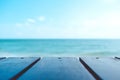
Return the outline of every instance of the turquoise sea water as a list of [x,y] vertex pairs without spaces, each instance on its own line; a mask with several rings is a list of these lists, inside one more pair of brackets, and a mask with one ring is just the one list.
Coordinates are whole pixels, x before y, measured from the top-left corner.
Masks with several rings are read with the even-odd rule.
[[0,56],[119,56],[120,54],[120,40],[102,39],[1,39],[0,42]]

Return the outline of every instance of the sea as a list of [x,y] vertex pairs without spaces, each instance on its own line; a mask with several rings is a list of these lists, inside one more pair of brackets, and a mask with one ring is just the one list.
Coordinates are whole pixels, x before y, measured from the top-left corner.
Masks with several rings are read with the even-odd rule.
[[65,57],[71,57],[88,56],[120,56],[120,40],[118,39],[0,39],[0,57],[56,57],[60,56]]

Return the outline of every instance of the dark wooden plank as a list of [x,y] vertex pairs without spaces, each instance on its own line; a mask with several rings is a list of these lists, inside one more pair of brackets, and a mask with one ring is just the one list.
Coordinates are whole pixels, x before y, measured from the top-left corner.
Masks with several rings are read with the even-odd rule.
[[79,59],[80,61],[83,65],[91,74],[96,80],[102,80],[102,78],[90,67],[85,61],[84,63],[84,59],[83,61],[80,57]]
[[36,59],[35,61],[31,62],[31,64],[26,67],[15,75],[11,78],[9,79],[12,80],[16,80],[20,77],[28,70],[37,63],[40,59],[41,58]]
[[80,64],[79,60],[77,58],[63,57],[62,58],[56,57],[46,57],[48,58],[44,58],[42,59],[29,70],[18,79],[21,80],[95,80],[90,73],[86,70],[82,64]]
[[106,56],[106,58],[92,57],[84,57],[82,58],[81,58],[89,67],[103,79],[106,80],[120,80],[120,69],[119,66],[120,68],[120,63],[115,63],[115,60],[111,58],[107,58]]
[[3,59],[0,63],[0,80],[8,80],[12,77],[17,74],[21,71],[26,67],[31,64],[31,63],[37,59],[38,58],[16,58],[12,57],[14,58],[9,58]]

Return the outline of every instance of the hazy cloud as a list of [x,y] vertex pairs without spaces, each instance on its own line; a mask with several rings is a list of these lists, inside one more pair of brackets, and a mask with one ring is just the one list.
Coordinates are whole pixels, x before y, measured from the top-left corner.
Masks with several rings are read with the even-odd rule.
[[29,18],[28,20],[27,18],[27,22],[32,23],[33,23],[37,22],[33,19]]
[[45,21],[45,17],[43,16],[41,16],[37,19],[39,19],[39,21]]
[[112,4],[113,3],[117,3],[118,0],[100,0],[103,1],[105,3]]

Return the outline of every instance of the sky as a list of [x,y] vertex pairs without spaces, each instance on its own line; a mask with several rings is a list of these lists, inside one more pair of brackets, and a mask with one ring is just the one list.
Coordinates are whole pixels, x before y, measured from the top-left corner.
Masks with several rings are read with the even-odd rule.
[[0,0],[0,39],[13,39],[13,38],[17,39],[21,38],[24,39],[29,38],[33,39],[45,38],[114,38],[120,38],[120,0]]

